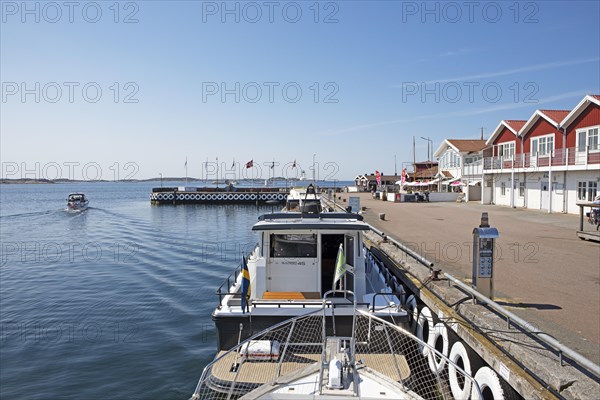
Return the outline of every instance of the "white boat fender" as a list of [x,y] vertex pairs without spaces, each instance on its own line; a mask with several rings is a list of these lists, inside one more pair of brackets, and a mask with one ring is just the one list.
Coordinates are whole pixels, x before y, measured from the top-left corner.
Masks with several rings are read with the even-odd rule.
[[[519,396],[510,385],[501,379],[496,373],[496,372],[489,367],[485,366],[480,368],[475,375],[474,379],[479,386],[482,396],[487,399],[500,400],[511,400],[520,398]],[[476,390],[472,390],[471,395],[471,399],[479,399],[479,395]]]
[[451,361],[448,365],[448,377],[452,394],[455,399],[468,399],[471,393],[471,382],[461,378],[459,383],[458,373],[462,375],[462,373],[456,370],[455,364],[462,368],[465,373],[470,376],[472,375],[471,362],[468,356],[468,352],[461,342],[455,342],[450,351],[449,360]]
[[343,389],[342,378],[342,362],[336,357],[330,361],[329,366],[329,372],[328,383],[327,387],[331,389]]
[[[419,339],[424,342],[428,342],[429,338],[433,332],[434,324],[433,317],[431,311],[428,307],[423,307],[419,315],[417,322],[417,330],[416,334]],[[427,356],[429,352],[429,347],[422,345],[420,345],[421,354],[424,356]]]
[[280,344],[278,341],[264,340],[251,340],[251,341],[244,343],[240,348],[239,352],[243,360],[251,360],[256,361],[260,360],[271,361],[275,361],[279,358]]
[[[442,323],[438,323],[434,325],[433,331],[430,331],[428,342],[429,345],[437,350],[445,356],[440,358],[436,352],[430,352],[429,362],[429,366],[432,372],[436,373],[440,373],[444,368],[446,364],[446,357],[448,357],[449,345],[448,332],[446,326]],[[443,342],[440,350],[437,345],[439,341]]]

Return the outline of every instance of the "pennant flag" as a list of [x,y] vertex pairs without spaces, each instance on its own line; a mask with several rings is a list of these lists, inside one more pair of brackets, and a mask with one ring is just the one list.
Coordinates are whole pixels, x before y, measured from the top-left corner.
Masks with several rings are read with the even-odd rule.
[[235,167],[235,160],[234,158],[231,169],[234,169]]
[[251,160],[245,164],[246,168],[249,169],[247,168],[252,168],[253,166],[253,160]]
[[275,165],[274,160],[270,168],[273,169],[274,169]]
[[296,168],[296,160],[294,160],[292,167],[292,169]]
[[336,260],[336,265],[335,272],[332,289],[335,289],[336,282],[341,279],[341,277],[345,274],[346,270],[346,263],[344,251],[343,246],[344,245],[340,243],[340,244]]
[[186,160],[184,164],[184,167],[187,167],[187,157]]
[[242,270],[242,295],[241,304],[242,312],[245,313],[250,295],[251,291],[250,286],[250,276],[246,260],[244,256],[242,262],[243,263]]

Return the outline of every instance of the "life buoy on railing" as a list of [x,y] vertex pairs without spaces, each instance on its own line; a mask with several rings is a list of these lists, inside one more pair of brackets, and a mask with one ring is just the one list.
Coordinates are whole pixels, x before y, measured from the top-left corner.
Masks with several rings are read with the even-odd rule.
[[411,294],[406,301],[406,308],[409,315],[410,321],[410,331],[414,333],[416,325],[418,318],[418,310],[416,298],[415,296]]
[[200,200],[201,196],[199,194],[195,194],[194,196],[194,200]]
[[[433,331],[434,325],[433,317],[431,311],[428,307],[423,307],[420,312],[417,322],[417,329],[416,334],[418,338],[424,342],[428,342],[429,338]],[[420,344],[421,355],[427,356],[429,352],[429,348]]]
[[156,196],[156,200],[162,201],[163,199],[163,195],[161,194],[159,194]]
[[468,353],[464,345],[460,342],[455,342],[452,346],[449,357],[450,363],[448,363],[448,377],[452,394],[455,399],[468,399],[471,393],[471,383],[462,377],[458,376],[463,373],[457,371],[455,364],[465,372],[468,376],[472,376],[471,362],[469,358]]
[[223,199],[223,195],[222,194],[218,194],[216,195],[217,199],[217,200],[221,200]]
[[[444,357],[439,357],[436,352],[431,352],[428,358],[430,370],[435,373],[440,373],[444,368],[446,364],[446,357],[448,357],[449,345],[448,332],[446,326],[442,323],[438,323],[434,325],[433,330],[429,334],[428,344],[433,348],[442,353]],[[441,347],[440,345],[441,340]]]
[[[512,388],[510,388],[508,384],[503,382],[491,368],[486,366],[480,368],[475,375],[474,378],[480,389],[482,396],[485,392],[486,398],[490,398],[490,393],[493,400],[509,400],[516,398],[516,394]],[[472,390],[471,395],[472,400],[479,399],[479,395],[476,390]]]
[[206,200],[206,195],[204,194],[200,194],[199,197],[200,200],[202,201]]
[[190,200],[190,195],[189,194],[185,194],[184,196],[183,194],[184,199],[186,200]]
[[250,200],[255,200],[257,199],[257,195],[253,193],[254,194],[250,194],[250,196],[249,194]]
[[168,194],[167,198],[168,200],[172,200],[174,199],[174,195],[172,194]]
[[210,194],[209,196],[209,200],[214,200],[212,201],[216,200],[217,196],[214,194]]
[[281,200],[285,200],[285,195],[283,194],[279,194],[278,196],[278,200],[283,201]]
[[232,197],[234,201],[238,201],[239,199],[239,194],[236,193],[232,195]]

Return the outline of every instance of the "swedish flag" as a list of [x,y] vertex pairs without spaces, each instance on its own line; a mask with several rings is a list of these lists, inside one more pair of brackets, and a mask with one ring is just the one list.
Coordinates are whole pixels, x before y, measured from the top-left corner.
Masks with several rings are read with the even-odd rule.
[[250,295],[251,291],[250,286],[250,276],[246,260],[243,255],[242,268],[242,283],[241,281],[242,287],[242,296],[241,303],[242,311],[244,314],[248,306],[248,302]]

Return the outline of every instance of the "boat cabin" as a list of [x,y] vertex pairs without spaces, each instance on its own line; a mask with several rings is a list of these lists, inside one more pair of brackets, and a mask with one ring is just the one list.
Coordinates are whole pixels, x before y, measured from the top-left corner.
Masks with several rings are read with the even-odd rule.
[[346,272],[337,287],[357,293],[365,292],[364,271],[364,256],[361,251],[362,243],[361,232],[369,229],[368,225],[362,221],[362,217],[354,214],[338,213],[321,213],[317,214],[295,213],[265,214],[252,229],[260,234],[259,245],[248,263],[251,285],[251,298],[256,300],[292,297],[296,299],[321,299],[326,292],[332,290],[338,252],[341,244],[345,257]]

